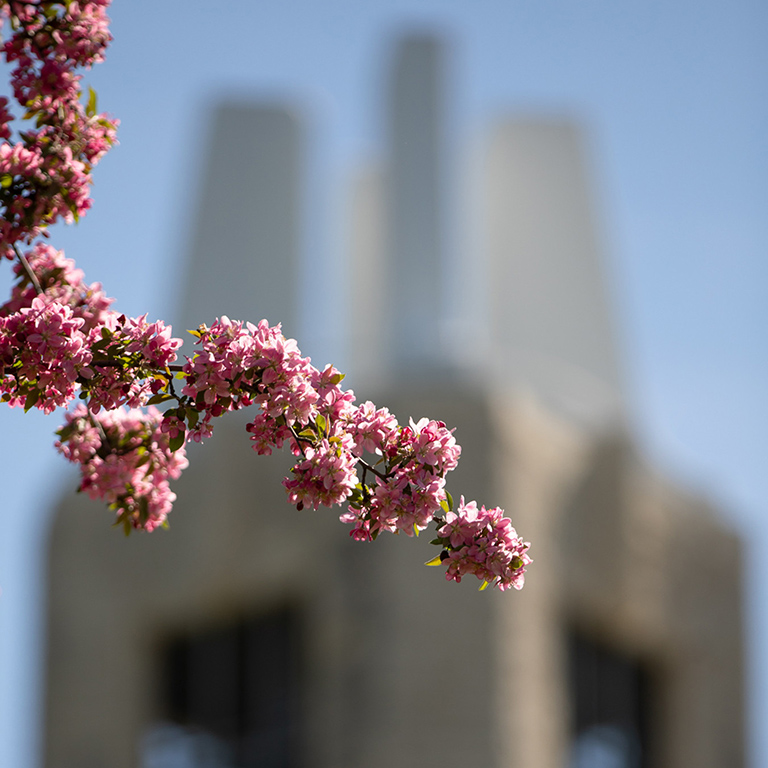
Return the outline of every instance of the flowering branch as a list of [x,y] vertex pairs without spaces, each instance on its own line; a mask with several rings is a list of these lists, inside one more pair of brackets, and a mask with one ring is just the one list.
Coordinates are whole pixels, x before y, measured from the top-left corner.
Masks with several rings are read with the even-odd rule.
[[[461,450],[445,423],[423,419],[402,427],[388,410],[367,402],[356,404],[353,391],[340,388],[343,375],[330,365],[320,372],[276,326],[238,322],[222,317],[194,332],[198,349],[182,364],[175,364],[181,342],[163,322],[118,315],[99,283],[87,284],[72,260],[43,241],[52,222],[78,220],[90,207],[91,170],[115,141],[116,121],[96,110],[96,94],[91,90],[84,106],[78,71],[102,60],[110,38],[106,13],[109,0],[0,0],[0,18],[12,31],[1,47],[6,61],[16,64],[11,76],[14,98],[34,128],[20,132],[13,144],[8,98],[0,99],[0,257],[16,258],[15,281],[9,300],[0,307],[0,399],[10,405],[50,412],[80,399],[58,431],[57,450],[81,468],[80,490],[107,503],[126,532],[164,527],[175,497],[168,484],[187,466],[184,444],[211,436],[217,416],[251,406],[256,413],[246,427],[255,452],[266,455],[286,444],[297,461],[283,484],[296,508],[348,505],[340,520],[350,525],[353,539],[370,542],[383,532],[416,536],[434,522],[440,554],[427,564],[447,566],[446,579],[459,581],[469,573],[502,590],[523,585],[528,547],[499,508],[487,510],[463,499],[455,510],[444,476],[456,467]],[[170,404],[163,414],[155,406]]]

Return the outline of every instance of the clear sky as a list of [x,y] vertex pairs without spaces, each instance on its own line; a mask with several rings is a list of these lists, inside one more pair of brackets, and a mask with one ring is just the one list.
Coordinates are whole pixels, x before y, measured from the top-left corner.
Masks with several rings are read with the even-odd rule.
[[[444,34],[452,45],[450,115],[454,146],[469,148],[493,119],[511,113],[568,115],[582,121],[587,130],[595,191],[625,358],[636,437],[649,460],[677,480],[708,495],[747,540],[751,703],[754,724],[768,722],[768,381],[768,45],[768,5],[758,0],[693,0],[630,2],[623,0],[269,0],[116,0],[112,13],[115,40],[107,60],[88,77],[99,93],[100,107],[121,118],[120,145],[97,170],[94,209],[80,226],[53,235],[55,243],[76,259],[90,281],[100,280],[123,312],[170,318],[176,299],[177,271],[187,243],[209,107],[224,94],[272,98],[295,103],[308,121],[311,199],[306,275],[333,288],[332,266],[339,260],[342,198],[350,172],[381,152],[380,90],[391,42],[398,32],[415,27]],[[0,509],[0,766],[36,765],[43,605],[42,573],[47,511],[64,478],[74,482],[50,446],[58,419],[0,410],[2,499]],[[750,736],[754,767],[768,766],[768,731],[755,727]],[[330,345],[322,357],[344,354]],[[7,265],[0,281],[5,293]]]

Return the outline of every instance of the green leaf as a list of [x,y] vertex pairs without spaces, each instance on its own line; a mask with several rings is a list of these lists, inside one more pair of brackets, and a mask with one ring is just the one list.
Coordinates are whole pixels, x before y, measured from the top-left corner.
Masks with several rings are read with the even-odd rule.
[[320,433],[324,435],[326,432],[327,426],[327,422],[325,418],[322,414],[318,414],[316,418],[316,424]]
[[3,174],[0,177],[0,185],[2,188],[6,188],[10,187],[13,182],[13,176],[10,174]]
[[484,591],[489,586],[491,582],[487,581],[484,581],[482,585],[479,587],[478,591]]
[[105,350],[112,342],[111,338],[103,338],[93,344],[91,348],[93,352],[101,352]]
[[454,504],[453,499],[451,495],[447,490],[446,493],[446,499],[448,503],[448,505],[449,511],[453,511],[453,508]]
[[437,555],[437,556],[430,560],[425,563],[426,566],[438,566],[442,564],[442,562],[441,555]]
[[161,392],[153,396],[147,401],[147,405],[153,405],[161,403],[171,399],[173,399],[172,395],[165,393]]
[[185,433],[181,432],[169,440],[169,446],[170,450],[174,452],[183,446],[185,442]]
[[97,110],[97,95],[94,89],[89,86],[89,96],[88,101],[86,107],[86,115],[89,117],[95,117]]
[[138,499],[139,511],[139,519],[142,525],[149,519],[148,498],[143,496]]
[[36,388],[29,390],[29,391],[25,400],[24,411],[27,412],[39,401],[41,392]]
[[188,424],[191,429],[194,429],[198,423],[199,419],[199,412],[193,408],[186,408],[186,417]]
[[136,467],[142,466],[148,463],[152,458],[151,454],[145,452],[141,457],[136,463]]

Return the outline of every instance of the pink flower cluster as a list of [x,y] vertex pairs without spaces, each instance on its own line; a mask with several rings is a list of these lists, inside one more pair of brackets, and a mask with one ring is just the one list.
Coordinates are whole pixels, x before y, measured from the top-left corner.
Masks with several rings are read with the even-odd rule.
[[253,404],[260,410],[247,426],[255,451],[267,455],[287,441],[297,461],[285,481],[289,501],[299,509],[349,503],[340,520],[352,525],[351,535],[357,540],[373,540],[383,531],[416,536],[434,520],[441,527],[435,542],[443,546],[448,566],[447,578],[458,580],[469,572],[502,589],[522,586],[527,545],[521,542],[500,509],[478,509],[476,503],[463,504],[456,513],[450,511],[451,500],[445,489],[445,475],[457,466],[461,450],[452,433],[442,422],[425,419],[402,427],[386,408],[377,409],[370,401],[356,406],[353,393],[339,386],[343,376],[331,365],[321,372],[302,356],[295,342],[263,321],[256,326],[222,317],[210,328],[202,327],[196,332],[200,348],[183,368],[185,382],[179,407],[166,412],[163,430],[175,440],[186,432],[194,440],[210,434],[212,417]]
[[527,552],[530,545],[518,536],[510,521],[499,508],[488,509],[480,507],[473,501],[465,503],[463,496],[456,512],[447,512],[435,542],[443,546],[443,551],[431,564],[447,564],[446,579],[458,582],[466,575],[471,574],[484,582],[484,586],[493,585],[503,591],[510,588],[521,589],[524,583],[525,566],[532,562]]
[[14,96],[27,119],[35,118],[36,129],[20,133],[20,141],[12,145],[9,122],[13,119],[5,98],[0,106],[0,211],[0,254],[13,258],[13,245],[18,242],[31,242],[60,218],[71,223],[90,209],[91,168],[115,141],[116,123],[103,114],[96,114],[95,93],[85,107],[81,102],[80,76],[74,71],[102,60],[105,49],[110,40],[106,10],[110,0],[87,2],[19,2],[6,0],[2,5],[3,15],[10,20],[12,34],[1,46],[7,62],[15,64],[11,77]]
[[[85,284],[81,270],[75,268],[74,262],[47,244],[39,243],[26,253],[27,263],[37,279],[41,295],[21,262],[15,268],[17,278],[10,300],[0,307],[0,354],[3,393],[11,405],[36,406],[48,412],[59,406],[65,406],[77,393],[78,386],[93,412],[127,405],[135,407],[145,404],[163,385],[154,376],[174,362],[181,340],[171,337],[171,328],[160,321],[148,323],[146,317],[128,318],[110,309],[111,299],[104,294],[100,284]],[[29,343],[29,335],[46,340],[44,347]]]
[[91,498],[105,500],[117,513],[117,521],[127,527],[150,531],[164,523],[176,497],[170,489],[168,479],[177,477],[188,464],[183,447],[175,451],[170,450],[167,437],[160,428],[162,414],[151,406],[147,411],[117,409],[94,416],[81,404],[71,413],[67,414],[66,423],[58,432],[57,449],[69,460],[80,465],[81,479],[79,490],[87,493]]
[[47,413],[67,404],[75,396],[77,379],[82,375],[90,375],[91,351],[81,330],[83,320],[75,317],[71,309],[56,302],[48,302],[44,296],[34,298],[31,306],[0,320],[0,389],[3,399],[12,406],[19,405],[28,408],[35,406]]
[[[46,62],[57,62],[66,70],[74,66],[89,67],[93,64],[103,61],[106,48],[112,38],[108,28],[109,20],[105,11],[111,0],[92,0],[88,2],[44,2],[25,0],[10,0],[5,3],[4,13],[23,28],[24,34],[14,36],[2,47],[9,61],[23,58],[30,61],[40,59]],[[61,6],[60,13],[51,13],[51,8]]]
[[147,324],[146,315],[139,318],[128,318],[124,315],[109,314],[108,321],[95,331],[90,343],[94,354],[92,367],[95,375],[82,382],[84,396],[88,398],[90,408],[95,414],[102,408],[109,410],[125,405],[136,407],[144,405],[167,384],[167,378],[162,375],[176,359],[176,352],[183,342],[171,336],[172,328],[161,321]]
[[[181,393],[190,398],[194,406],[204,417],[190,433],[194,440],[210,434],[210,420],[225,412],[258,403],[267,418],[282,417],[287,425],[307,422],[315,413],[318,394],[311,385],[312,367],[307,358],[302,358],[295,341],[284,337],[279,326],[270,327],[264,319],[258,324],[234,322],[223,316],[209,329],[202,327],[198,334],[201,348],[184,366],[185,385]],[[265,443],[263,453],[270,452],[269,448]]]
[[362,456],[362,448],[376,456],[378,469],[374,467],[364,470],[364,482],[370,472],[373,482],[371,487],[363,487],[341,520],[354,525],[351,535],[358,540],[368,540],[376,537],[381,531],[402,532],[410,536],[424,530],[447,499],[445,488],[445,474],[456,467],[461,450],[451,432],[442,422],[430,421],[425,418],[407,427],[401,427],[386,409],[375,410],[371,403],[365,403],[349,416],[350,428],[357,438],[356,454]]

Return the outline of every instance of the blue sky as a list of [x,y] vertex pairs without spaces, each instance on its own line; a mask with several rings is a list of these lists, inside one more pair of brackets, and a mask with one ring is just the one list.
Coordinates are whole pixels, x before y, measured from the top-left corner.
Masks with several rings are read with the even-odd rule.
[[[748,540],[751,704],[755,724],[768,719],[768,491],[768,341],[768,99],[768,6],[756,0],[617,1],[367,0],[230,0],[226,3],[194,0],[117,0],[111,12],[115,40],[107,60],[88,77],[99,93],[100,107],[121,118],[120,145],[97,170],[94,209],[80,226],[55,234],[54,241],[76,259],[90,281],[100,280],[123,312],[170,318],[176,301],[176,275],[187,244],[208,109],[222,94],[275,98],[296,103],[308,122],[310,182],[314,197],[306,257],[307,281],[324,281],[338,260],[341,205],[349,173],[381,152],[380,90],[393,36],[413,26],[443,34],[452,45],[450,111],[452,142],[463,152],[495,118],[512,113],[569,115],[586,125],[602,239],[607,256],[637,438],[648,458],[677,480],[708,495]],[[57,418],[1,410],[3,503],[0,512],[0,765],[35,765],[40,687],[43,548],[48,507],[67,472],[50,447]],[[768,766],[768,733],[751,735],[753,766]],[[329,346],[328,356],[343,355],[343,350]]]

